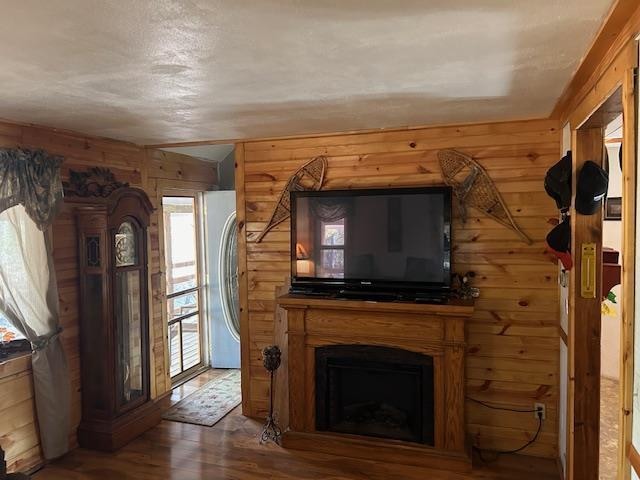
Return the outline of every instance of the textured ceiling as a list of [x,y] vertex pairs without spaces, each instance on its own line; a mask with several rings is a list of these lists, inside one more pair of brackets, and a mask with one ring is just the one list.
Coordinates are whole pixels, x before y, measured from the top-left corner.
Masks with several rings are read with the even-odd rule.
[[4,0],[0,36],[0,118],[35,123],[145,144],[274,136],[374,128],[547,116],[588,48],[612,2],[606,0],[150,0]]

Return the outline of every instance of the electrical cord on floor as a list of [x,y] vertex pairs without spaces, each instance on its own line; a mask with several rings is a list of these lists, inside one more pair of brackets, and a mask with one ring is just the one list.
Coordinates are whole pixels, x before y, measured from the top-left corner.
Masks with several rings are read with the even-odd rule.
[[[495,461],[500,455],[509,454],[515,454],[522,451],[537,441],[543,425],[543,414],[541,410],[537,409],[528,410],[522,409],[516,409],[505,407],[498,407],[470,397],[465,397],[469,400],[491,409],[515,412],[520,413],[537,413],[538,423],[538,427],[534,436],[526,443],[520,447],[512,450],[486,450],[473,445],[473,449],[477,452],[479,457],[484,463],[488,463],[491,461]],[[492,459],[487,459],[483,456],[486,452],[495,455]]]

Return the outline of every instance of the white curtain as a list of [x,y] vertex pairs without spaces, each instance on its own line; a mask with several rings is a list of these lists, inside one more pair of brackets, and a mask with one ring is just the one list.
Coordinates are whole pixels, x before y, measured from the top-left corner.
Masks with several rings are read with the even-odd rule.
[[45,458],[50,459],[57,458],[68,451],[70,390],[66,358],[59,338],[58,299],[57,287],[48,235],[39,228],[21,204],[0,212],[0,309],[10,321],[33,345],[32,363],[36,406],[42,447]]

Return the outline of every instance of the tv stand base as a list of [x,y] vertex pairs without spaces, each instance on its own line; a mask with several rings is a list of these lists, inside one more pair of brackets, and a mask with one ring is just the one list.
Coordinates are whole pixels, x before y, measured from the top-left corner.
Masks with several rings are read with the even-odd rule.
[[428,304],[446,305],[449,300],[449,294],[442,292],[420,292],[416,293],[381,291],[370,291],[346,289],[332,291],[322,290],[318,290],[311,288],[301,288],[293,287],[288,291],[292,295],[298,295],[307,297],[331,299],[357,300],[379,302],[402,302]]

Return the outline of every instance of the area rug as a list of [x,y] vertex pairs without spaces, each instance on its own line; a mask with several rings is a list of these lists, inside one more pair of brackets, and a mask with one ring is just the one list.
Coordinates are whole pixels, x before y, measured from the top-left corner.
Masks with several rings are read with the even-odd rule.
[[162,418],[167,420],[206,426],[213,426],[232,410],[241,403],[241,378],[239,370],[233,370],[207,383],[193,393],[181,400],[167,411]]

